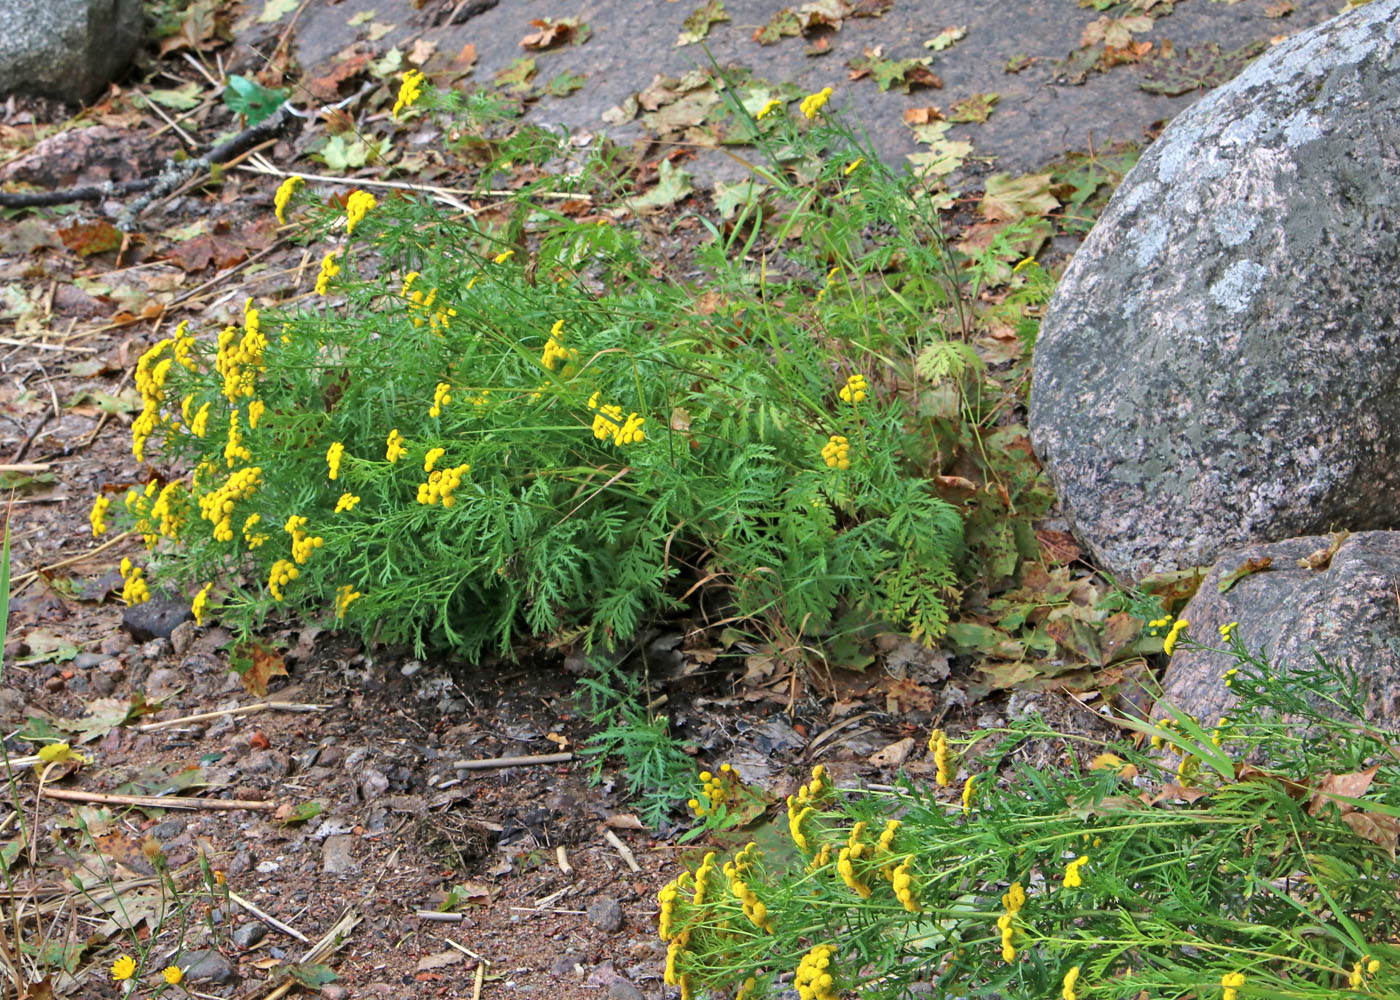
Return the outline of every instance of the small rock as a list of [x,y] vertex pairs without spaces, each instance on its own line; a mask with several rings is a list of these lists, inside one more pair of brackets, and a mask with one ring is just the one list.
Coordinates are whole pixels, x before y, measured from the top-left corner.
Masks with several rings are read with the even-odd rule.
[[231,936],[233,943],[241,949],[246,950],[255,946],[265,938],[269,930],[262,922],[252,921],[241,925],[234,929]]
[[206,736],[210,738],[215,738],[220,737],[226,733],[231,732],[235,727],[234,717],[230,714],[224,714],[208,729]]
[[242,776],[259,775],[270,775],[276,778],[286,777],[290,772],[290,759],[286,753],[277,749],[269,749],[252,753],[241,761],[237,770]]
[[622,928],[624,921],[623,911],[618,900],[611,896],[599,896],[590,903],[587,908],[587,918],[593,925],[606,933],[615,933]]
[[89,669],[99,666],[111,658],[108,654],[97,652],[79,652],[71,662],[71,666],[76,669]]
[[359,866],[353,857],[353,852],[355,837],[349,834],[340,834],[325,838],[323,849],[323,871],[328,874],[349,874],[358,870]]
[[363,801],[370,802],[376,799],[387,791],[389,786],[389,779],[379,770],[372,768],[367,768],[363,771],[359,784],[359,788]]
[[626,980],[619,978],[610,983],[607,990],[607,996],[612,1000],[644,1000],[644,994],[635,986]]
[[550,970],[552,975],[556,977],[577,976],[581,974],[583,957],[573,953],[566,953],[555,960],[552,964]]
[[122,626],[136,641],[144,643],[157,638],[168,639],[173,631],[180,623],[193,617],[188,602],[182,599],[177,601],[161,595],[157,595],[145,602],[127,607],[123,613]]
[[338,984],[325,984],[320,989],[320,994],[321,1000],[348,1000],[349,992],[347,988]]
[[103,639],[99,648],[102,653],[111,656],[115,656],[127,650],[132,644],[132,637],[125,632],[119,631],[112,633]]
[[187,825],[187,819],[177,816],[163,821],[151,828],[149,832],[152,837],[161,842],[172,840],[180,835],[185,829]]
[[172,650],[168,638],[155,638],[144,644],[141,648],[142,656],[148,660],[156,660],[169,654]]
[[65,688],[67,684],[67,679],[58,674],[45,680],[43,685],[46,690],[52,692],[56,692]]
[[145,691],[148,696],[156,698],[167,698],[177,693],[184,685],[184,678],[180,672],[171,668],[158,668],[150,673],[145,682]]
[[178,656],[183,656],[189,649],[197,636],[198,626],[193,620],[186,620],[181,622],[171,631],[170,638],[174,653]]
[[400,669],[400,673],[405,677],[412,677],[422,669],[424,665],[421,661],[411,660],[403,664]]
[[210,949],[187,954],[184,959],[189,963],[185,968],[185,978],[192,982],[206,982],[216,985],[225,985],[233,981],[235,977],[234,969],[227,959],[217,950]]

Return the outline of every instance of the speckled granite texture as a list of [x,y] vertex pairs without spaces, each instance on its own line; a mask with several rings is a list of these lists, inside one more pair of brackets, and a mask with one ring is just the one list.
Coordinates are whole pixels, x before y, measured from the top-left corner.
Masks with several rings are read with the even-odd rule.
[[0,95],[15,93],[53,97],[73,102],[92,101],[127,66],[142,37],[145,24],[141,0],[0,0]]

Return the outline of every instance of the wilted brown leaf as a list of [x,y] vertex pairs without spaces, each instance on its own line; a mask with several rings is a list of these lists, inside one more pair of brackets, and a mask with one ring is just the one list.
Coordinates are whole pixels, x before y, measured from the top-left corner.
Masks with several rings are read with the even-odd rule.
[[887,746],[874,754],[869,759],[870,763],[879,767],[898,767],[906,761],[914,749],[916,742],[913,738],[905,738]]
[[239,648],[235,653],[234,662],[236,671],[242,665],[241,680],[247,692],[257,697],[262,697],[266,695],[270,678],[274,676],[288,676],[283,658],[275,649],[256,643],[249,643]]
[[57,234],[67,248],[83,257],[89,256],[118,249],[122,243],[122,233],[105,220],[87,223],[76,223],[71,226],[57,230]]
[[1342,816],[1342,820],[1359,836],[1385,848],[1393,859],[1396,857],[1397,838],[1400,838],[1400,822],[1390,817],[1362,811],[1355,811]]
[[1338,775],[1330,773],[1324,775],[1311,797],[1308,808],[1309,814],[1316,816],[1330,803],[1335,803],[1343,815],[1355,811],[1357,807],[1349,803],[1336,801],[1336,797],[1359,799],[1365,794],[1373,780],[1378,768],[1373,767],[1363,771]]

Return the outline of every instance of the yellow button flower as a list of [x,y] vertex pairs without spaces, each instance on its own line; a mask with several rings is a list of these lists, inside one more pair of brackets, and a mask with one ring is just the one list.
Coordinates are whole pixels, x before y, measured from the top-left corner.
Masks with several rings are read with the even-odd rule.
[[286,225],[285,211],[297,187],[303,183],[303,177],[294,175],[285,179],[278,188],[274,197],[275,216],[279,224]]
[[401,111],[415,103],[421,95],[421,89],[425,79],[424,74],[417,70],[410,69],[403,74],[402,81],[392,113],[392,117],[397,119]]
[[136,961],[128,955],[122,954],[113,964],[110,969],[113,980],[122,981],[131,979],[136,970]]
[[374,196],[368,192],[356,190],[349,195],[346,202],[347,222],[346,231],[348,235],[352,234],[359,222],[363,220],[370,209],[376,207],[377,202]]
[[184,975],[183,971],[179,966],[171,965],[162,970],[162,976],[167,984],[172,985],[178,985],[182,980]]
[[831,87],[825,87],[820,91],[805,97],[800,104],[800,109],[802,113],[809,121],[814,119],[819,112],[828,102],[834,91]]

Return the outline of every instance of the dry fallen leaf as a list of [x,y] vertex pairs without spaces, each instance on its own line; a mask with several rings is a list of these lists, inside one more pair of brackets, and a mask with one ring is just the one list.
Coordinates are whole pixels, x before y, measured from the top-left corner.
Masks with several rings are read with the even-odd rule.
[[898,767],[906,761],[916,745],[916,741],[912,738],[904,738],[880,750],[869,758],[871,764],[881,767]]

